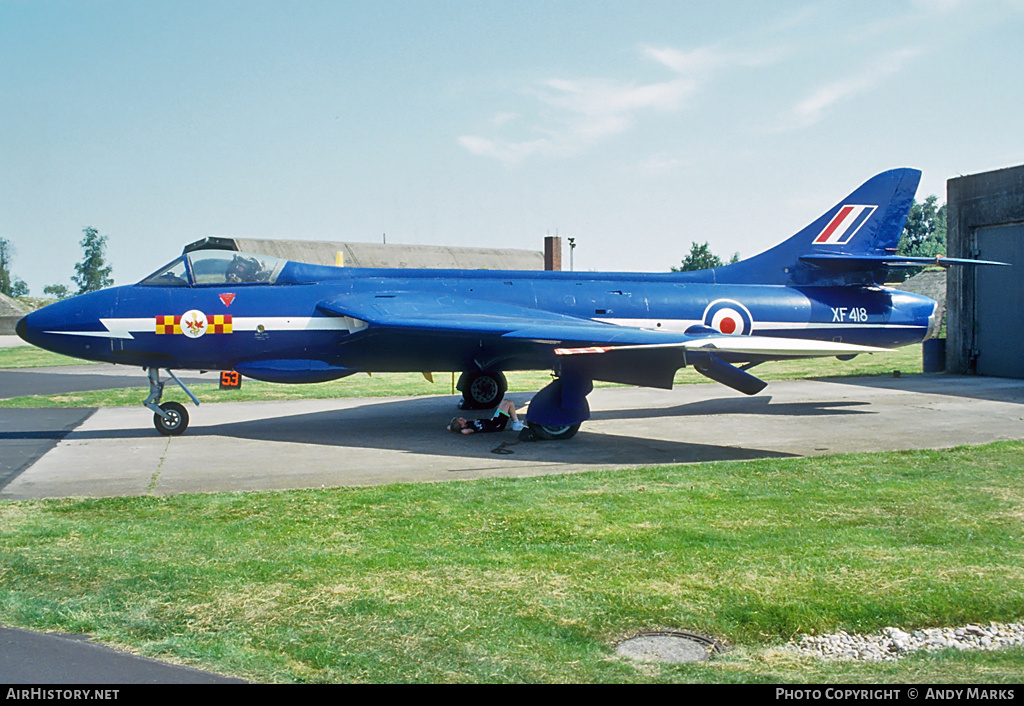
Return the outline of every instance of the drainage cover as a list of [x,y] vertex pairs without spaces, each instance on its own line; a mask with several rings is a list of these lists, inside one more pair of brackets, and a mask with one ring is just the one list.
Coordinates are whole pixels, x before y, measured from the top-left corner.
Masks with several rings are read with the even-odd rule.
[[709,637],[682,631],[642,632],[635,637],[619,643],[616,648],[616,654],[647,662],[689,663],[706,661],[712,654],[724,652],[725,648],[721,643]]

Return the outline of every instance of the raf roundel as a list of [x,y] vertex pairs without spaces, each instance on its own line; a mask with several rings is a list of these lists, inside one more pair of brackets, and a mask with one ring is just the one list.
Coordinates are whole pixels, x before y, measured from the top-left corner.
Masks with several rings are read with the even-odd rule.
[[714,329],[726,335],[751,335],[753,321],[749,310],[737,301],[725,299],[720,299],[712,302],[706,309],[702,318],[704,325]]

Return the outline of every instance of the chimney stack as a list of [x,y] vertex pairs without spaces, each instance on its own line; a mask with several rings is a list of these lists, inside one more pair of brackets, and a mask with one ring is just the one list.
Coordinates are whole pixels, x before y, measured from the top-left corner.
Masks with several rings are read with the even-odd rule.
[[544,269],[547,271],[562,271],[562,244],[560,236],[555,236],[547,235],[544,240]]

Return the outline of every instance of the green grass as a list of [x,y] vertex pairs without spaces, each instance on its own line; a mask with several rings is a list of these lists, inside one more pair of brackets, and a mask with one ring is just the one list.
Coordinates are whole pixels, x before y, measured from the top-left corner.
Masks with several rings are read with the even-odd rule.
[[93,364],[88,361],[61,355],[32,346],[26,345],[7,348],[0,348],[0,369],[19,368],[45,367]]
[[[0,624],[94,635],[100,641],[148,655],[260,681],[285,682],[1020,682],[1024,652],[917,655],[896,664],[826,663],[774,650],[797,633],[872,632],[891,625],[906,628],[1024,620],[1024,442],[1003,442],[973,448],[659,467],[531,478],[299,491],[0,503]],[[614,657],[614,643],[638,631],[657,628],[687,629],[729,640],[735,647],[727,656],[702,665],[651,665]]]
[[[453,394],[456,377],[448,373],[435,373],[433,384],[417,373],[383,373],[370,376],[361,374],[326,383],[291,385],[265,383],[246,379],[240,391],[220,391],[216,382],[188,386],[203,403],[234,401],[316,399]],[[920,373],[922,369],[921,346],[916,345],[882,354],[862,355],[850,361],[839,361],[833,358],[781,361],[764,364],[753,369],[754,374],[767,380],[794,379],[817,377],[891,374],[894,369],[906,373]],[[0,407],[102,407],[140,404],[145,395],[145,377],[139,369],[139,387],[44,396],[28,396],[0,400]],[[535,392],[552,380],[549,371],[507,372],[510,392]],[[677,372],[676,384],[708,383],[708,379],[688,367]],[[4,367],[7,360],[46,359],[33,352],[23,358],[7,351],[22,351],[22,348],[0,349],[0,367]],[[164,400],[188,402],[186,395],[172,383],[165,388]],[[138,369],[125,367],[126,374]],[[599,387],[612,386],[606,383],[595,383]],[[63,357],[41,351],[46,356]]]

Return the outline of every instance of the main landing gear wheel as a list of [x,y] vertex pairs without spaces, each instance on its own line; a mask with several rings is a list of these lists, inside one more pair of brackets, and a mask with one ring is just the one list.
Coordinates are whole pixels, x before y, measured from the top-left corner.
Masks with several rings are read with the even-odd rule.
[[577,433],[581,426],[581,423],[563,426],[547,426],[530,422],[529,426],[535,434],[537,438],[544,440],[566,440],[571,438]]
[[463,398],[462,409],[488,409],[493,408],[502,400],[507,388],[507,381],[502,371],[479,371],[466,374],[462,387]]
[[160,408],[170,417],[166,419],[159,414],[154,413],[154,425],[158,432],[165,436],[176,436],[180,435],[187,429],[189,421],[189,416],[184,406],[176,402],[168,402],[160,405]]

